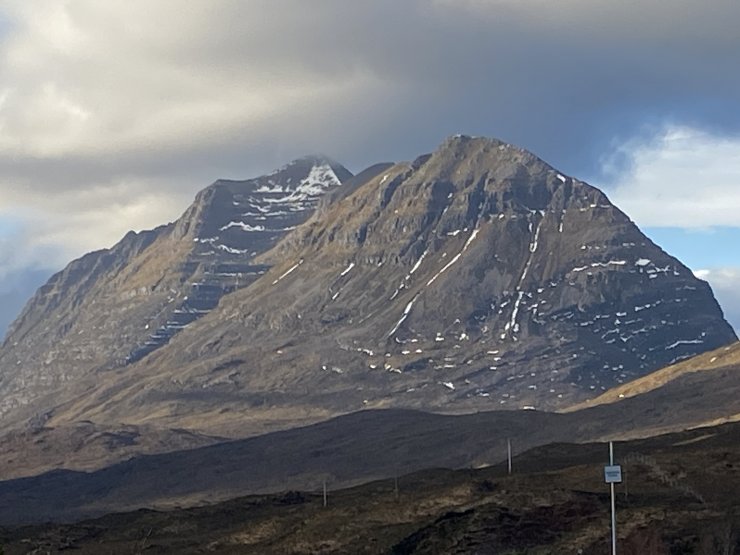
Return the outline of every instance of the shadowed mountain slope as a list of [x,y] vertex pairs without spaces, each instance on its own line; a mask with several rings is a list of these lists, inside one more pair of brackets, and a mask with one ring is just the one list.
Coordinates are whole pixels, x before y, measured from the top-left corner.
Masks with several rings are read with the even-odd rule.
[[[689,359],[657,371],[615,388],[593,399],[569,408],[568,410],[573,410],[610,403],[670,386],[673,382],[684,381],[706,382],[715,384],[714,388],[698,387],[697,392],[710,393],[712,388],[716,392],[736,392],[740,386],[740,343],[735,343]],[[728,380],[719,378],[721,374],[733,377],[737,376],[736,383],[731,385]],[[728,416],[736,413],[730,412]]]
[[[74,519],[116,511],[147,507],[169,508],[223,500],[240,495],[292,489],[316,489],[325,479],[334,487],[342,487],[432,467],[456,468],[496,464],[506,458],[507,439],[512,441],[515,453],[552,442],[582,442],[640,438],[691,428],[723,419],[727,413],[740,413],[740,388],[736,384],[735,373],[715,374],[713,385],[679,380],[622,401],[564,414],[529,411],[500,411],[452,416],[404,410],[363,411],[304,427],[182,451],[134,458],[93,472],[55,471],[27,478],[0,482],[0,522],[37,521],[47,519]],[[5,457],[21,457],[29,451],[20,444],[18,452],[5,451]],[[81,453],[96,456],[97,443],[92,441],[93,446],[82,446]],[[53,436],[53,430],[37,433],[37,437]],[[210,438],[184,438],[180,440],[203,441]]]
[[[110,371],[128,366],[169,343],[175,335],[215,308],[224,295],[247,286],[270,268],[253,260],[257,255],[273,247],[280,238],[307,219],[315,209],[321,196],[352,176],[345,168],[323,157],[307,157],[295,161],[269,175],[244,181],[219,180],[199,193],[194,202],[177,221],[142,233],[129,232],[114,248],[89,253],[52,277],[34,296],[11,327],[0,351],[0,415],[6,425],[19,422],[17,417],[36,413],[41,423],[61,391],[74,391],[87,378],[116,381]],[[51,400],[38,400],[51,393]]]

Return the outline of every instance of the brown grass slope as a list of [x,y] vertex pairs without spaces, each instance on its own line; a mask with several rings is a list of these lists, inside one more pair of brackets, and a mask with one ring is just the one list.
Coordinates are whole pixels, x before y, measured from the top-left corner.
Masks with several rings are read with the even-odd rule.
[[346,486],[433,466],[453,468],[497,462],[506,452],[506,437],[514,437],[517,450],[551,441],[554,428],[545,424],[563,416],[529,412],[482,413],[455,417],[408,411],[391,410],[360,412],[306,427],[174,453],[138,457],[92,472],[54,471],[35,477],[0,482],[0,523],[71,519],[142,507],[168,507],[218,501],[249,493],[270,492],[284,488],[299,489],[314,488],[325,479],[334,487]]
[[88,422],[81,422],[71,426],[55,428],[44,427],[35,429],[14,431],[0,437],[0,481],[32,476],[57,469],[92,471],[140,455],[186,450],[222,442],[224,438],[199,434],[181,429],[162,429],[127,425],[101,426]]
[[[713,384],[712,390],[719,390],[731,388],[731,392],[735,393],[740,385],[740,342],[730,345],[699,355],[657,371],[622,385],[618,386],[595,398],[568,408],[566,412],[604,404],[618,402],[623,399],[638,396],[667,386],[673,382],[680,380]],[[732,385],[723,376],[730,376],[738,381]],[[735,413],[731,411],[728,417]],[[699,392],[705,389],[698,388]]]

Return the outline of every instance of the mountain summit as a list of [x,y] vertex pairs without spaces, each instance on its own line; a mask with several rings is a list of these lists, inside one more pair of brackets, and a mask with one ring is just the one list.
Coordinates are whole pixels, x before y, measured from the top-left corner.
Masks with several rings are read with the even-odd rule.
[[[25,416],[42,411],[55,421],[157,421],[214,430],[241,419],[277,419],[324,415],[370,407],[410,407],[459,411],[500,408],[560,408],[677,361],[735,340],[707,284],[654,244],[599,190],[560,172],[527,151],[493,139],[454,136],[436,150],[409,163],[378,165],[354,178],[336,163],[301,160],[272,175],[245,182],[217,182],[201,193],[180,221],[152,232],[127,236],[116,248],[75,261],[40,290],[14,326],[0,354],[5,412]],[[43,399],[51,384],[65,383],[64,398]],[[316,198],[326,190],[333,191],[318,211]]]

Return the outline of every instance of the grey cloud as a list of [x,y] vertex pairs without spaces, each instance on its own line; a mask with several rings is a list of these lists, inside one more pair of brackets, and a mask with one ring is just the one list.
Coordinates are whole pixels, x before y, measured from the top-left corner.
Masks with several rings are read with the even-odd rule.
[[[497,136],[531,149],[566,172],[585,177],[598,176],[603,159],[620,139],[648,132],[668,122],[730,133],[740,131],[740,74],[736,71],[740,6],[735,0],[717,0],[710,5],[693,0],[659,1],[545,0],[323,0],[190,1],[75,2],[43,5],[33,0],[10,0],[6,8],[11,27],[0,60],[0,116],[0,210],[35,209],[28,219],[71,229],[58,240],[73,241],[77,230],[97,224],[106,240],[125,228],[156,225],[151,219],[180,212],[194,192],[218,177],[245,177],[261,173],[308,152],[325,152],[356,170],[376,161],[408,159],[433,148],[444,136],[457,132]],[[170,205],[153,209],[143,206],[141,198]],[[112,207],[127,222],[104,216]],[[89,246],[87,240],[77,239],[78,249]],[[65,205],[64,215],[53,209]]]
[[[324,83],[332,91],[359,74],[371,75],[379,87],[346,91],[354,97],[334,98],[328,94],[280,109],[271,117],[241,122],[237,129],[220,134],[229,120],[227,113],[205,136],[193,138],[192,150],[218,150],[231,140],[254,149],[249,137],[260,137],[264,146],[307,145],[305,125],[324,121],[323,130],[310,138],[315,147],[359,165],[429,148],[448,132],[460,131],[499,135],[533,149],[568,170],[593,170],[595,157],[617,134],[634,133],[649,112],[654,119],[681,116],[705,125],[738,126],[737,103],[740,79],[734,75],[735,56],[740,40],[730,22],[738,20],[740,9],[736,2],[718,2],[711,11],[703,3],[683,1],[667,6],[662,2],[621,3],[591,2],[557,2],[557,9],[543,2],[468,2],[472,9],[459,8],[460,3],[421,1],[332,2],[253,2],[191,3],[193,9],[183,9],[181,3],[132,3],[150,17],[141,22],[139,44],[104,16],[108,11],[78,2],[72,16],[96,25],[97,33],[111,36],[110,56],[130,74],[131,115],[145,118],[165,109],[148,95],[161,87],[174,104],[208,96],[238,105],[231,93],[234,88],[269,92]],[[73,64],[75,80],[108,93],[101,60],[98,65]],[[146,158],[146,148],[125,152],[121,164],[139,156]],[[165,81],[182,79],[183,91],[169,89]],[[177,11],[179,28],[161,20]],[[336,111],[353,125],[344,125],[333,117]],[[177,145],[178,136],[166,136],[162,141]],[[127,67],[128,56],[143,63]],[[118,111],[127,108],[121,99]],[[134,8],[124,14],[136,16]]]

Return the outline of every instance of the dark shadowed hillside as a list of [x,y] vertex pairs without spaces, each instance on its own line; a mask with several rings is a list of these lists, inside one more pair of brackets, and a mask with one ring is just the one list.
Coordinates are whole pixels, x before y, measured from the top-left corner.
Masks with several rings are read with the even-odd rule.
[[[604,444],[553,444],[515,457],[513,476],[508,476],[504,465],[478,470],[429,470],[328,493],[328,506],[324,508],[319,483],[308,492],[291,491],[256,497],[248,497],[188,510],[144,511],[109,516],[72,525],[44,526],[0,531],[8,555],[32,551],[53,552],[72,550],[76,553],[158,553],[323,554],[410,554],[605,555],[609,552],[609,495],[602,476],[608,450]],[[740,522],[737,516],[740,482],[736,463],[740,441],[738,425],[729,425],[616,445],[617,460],[623,465],[625,482],[617,487],[618,553],[626,555],[715,555],[740,550]]]

